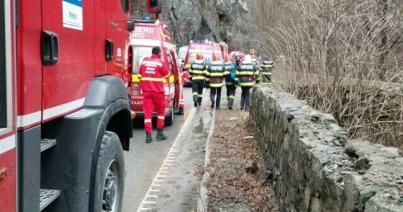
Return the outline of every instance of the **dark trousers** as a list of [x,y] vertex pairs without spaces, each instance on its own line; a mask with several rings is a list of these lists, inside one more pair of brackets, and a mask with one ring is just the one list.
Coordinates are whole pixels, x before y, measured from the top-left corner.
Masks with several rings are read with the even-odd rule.
[[241,109],[246,111],[249,110],[250,100],[250,88],[252,87],[241,87],[242,91],[241,98]]
[[221,93],[222,88],[221,87],[219,88],[210,88],[210,100],[211,98],[212,107],[214,107],[214,105],[219,108],[220,107]]
[[192,82],[192,86],[193,100],[194,102],[199,104],[200,105],[202,101],[203,91],[204,85],[204,81],[202,80],[193,80]]
[[234,85],[226,85],[226,88],[227,98],[230,99],[235,97],[236,90],[236,86]]
[[228,103],[228,107],[231,108],[232,108],[235,96],[236,91],[236,87],[233,83],[232,85],[226,85],[226,90]]

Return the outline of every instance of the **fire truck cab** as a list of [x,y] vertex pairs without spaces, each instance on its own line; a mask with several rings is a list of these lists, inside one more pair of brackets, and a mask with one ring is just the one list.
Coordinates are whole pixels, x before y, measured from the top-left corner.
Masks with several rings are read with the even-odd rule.
[[139,85],[141,79],[138,75],[138,71],[142,61],[146,57],[151,56],[151,51],[153,47],[158,46],[162,49],[161,58],[168,69],[171,73],[169,77],[165,79],[165,87],[164,87],[166,99],[166,115],[165,124],[169,126],[173,124],[174,118],[174,114],[183,114],[184,110],[183,87],[182,73],[177,64],[177,57],[175,49],[168,31],[165,24],[161,21],[157,20],[156,21],[152,20],[148,21],[141,20],[136,21],[134,30],[131,34],[130,41],[130,45],[133,50],[133,55],[132,82],[129,89],[131,97],[131,105],[132,109],[136,114],[136,118],[142,119],[144,115],[143,110],[143,98],[141,89]]
[[[0,189],[0,212],[37,212],[41,211],[54,212],[65,212],[78,211],[100,212],[104,211],[119,212],[121,208],[124,186],[124,165],[123,150],[129,150],[129,143],[132,133],[130,104],[127,88],[131,74],[128,69],[130,62],[129,29],[134,28],[129,13],[129,0],[5,0],[0,3]],[[146,2],[150,8],[158,8],[158,2],[150,0]]]

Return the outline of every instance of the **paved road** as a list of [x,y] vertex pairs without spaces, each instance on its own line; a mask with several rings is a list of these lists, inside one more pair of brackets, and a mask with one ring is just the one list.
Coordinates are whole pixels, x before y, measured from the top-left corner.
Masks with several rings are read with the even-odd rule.
[[134,128],[134,137],[131,141],[130,148],[132,149],[128,152],[125,152],[126,176],[125,190],[123,204],[123,212],[136,212],[152,181],[160,167],[179,132],[192,107],[191,93],[192,93],[190,88],[185,88],[185,116],[176,116],[173,126],[166,127],[165,132],[169,136],[169,140],[161,142],[154,142],[150,144],[144,144],[145,134],[143,128]]

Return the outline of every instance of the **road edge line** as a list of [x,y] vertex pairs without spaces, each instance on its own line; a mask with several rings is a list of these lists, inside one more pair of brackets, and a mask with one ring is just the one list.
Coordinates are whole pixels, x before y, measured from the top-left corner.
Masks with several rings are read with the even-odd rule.
[[210,146],[214,131],[215,127],[215,122],[216,110],[215,107],[212,113],[212,119],[209,131],[206,142],[205,153],[204,172],[201,183],[200,182],[199,197],[197,204],[197,212],[204,212],[208,211],[208,192],[207,187],[208,183],[210,180],[210,174],[207,170],[207,167],[210,163],[210,159],[211,155]]
[[180,142],[182,139],[182,134],[185,133],[191,122],[196,112],[196,108],[194,106],[189,113],[182,127],[174,141],[171,146],[163,162],[154,177],[147,191],[138,207],[136,211],[139,212],[144,211],[145,206],[143,205],[146,204],[147,206],[147,200],[153,187],[155,187],[156,183],[160,180],[157,179],[160,174],[161,173],[168,162],[167,161],[169,157],[169,155],[173,154],[174,146],[176,149],[176,144]]

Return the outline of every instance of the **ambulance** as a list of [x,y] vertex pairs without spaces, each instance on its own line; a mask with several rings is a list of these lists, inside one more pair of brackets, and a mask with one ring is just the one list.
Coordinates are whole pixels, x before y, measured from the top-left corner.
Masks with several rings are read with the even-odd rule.
[[[223,60],[222,53],[220,45],[216,43],[211,41],[206,40],[204,41],[190,41],[184,63],[185,65],[184,71],[188,73],[192,62],[195,60],[197,55],[199,54],[203,55],[204,60],[207,65],[211,63],[212,62],[213,54],[216,55],[217,59],[222,60]],[[184,82],[185,86],[191,84],[191,78],[189,77],[187,81]]]
[[131,96],[131,108],[136,114],[136,119],[144,119],[143,106],[143,99],[142,92],[139,85],[140,79],[138,72],[140,66],[143,59],[150,56],[153,47],[158,46],[162,49],[161,56],[165,66],[169,69],[171,75],[165,79],[165,85],[164,90],[166,98],[166,117],[165,124],[169,126],[173,124],[174,120],[174,114],[183,115],[184,111],[183,86],[182,74],[177,62],[177,55],[166,25],[161,20],[136,20],[134,30],[131,34],[130,39],[130,45],[134,51],[131,59],[133,64],[132,71],[132,81],[129,87],[129,92]]
[[183,46],[179,48],[178,53],[178,57],[177,62],[182,70],[181,69],[183,76],[182,74],[184,85],[185,86],[189,86],[191,85],[190,80],[190,76],[189,72],[183,71],[185,70],[184,63],[186,55],[188,50],[188,46]]

